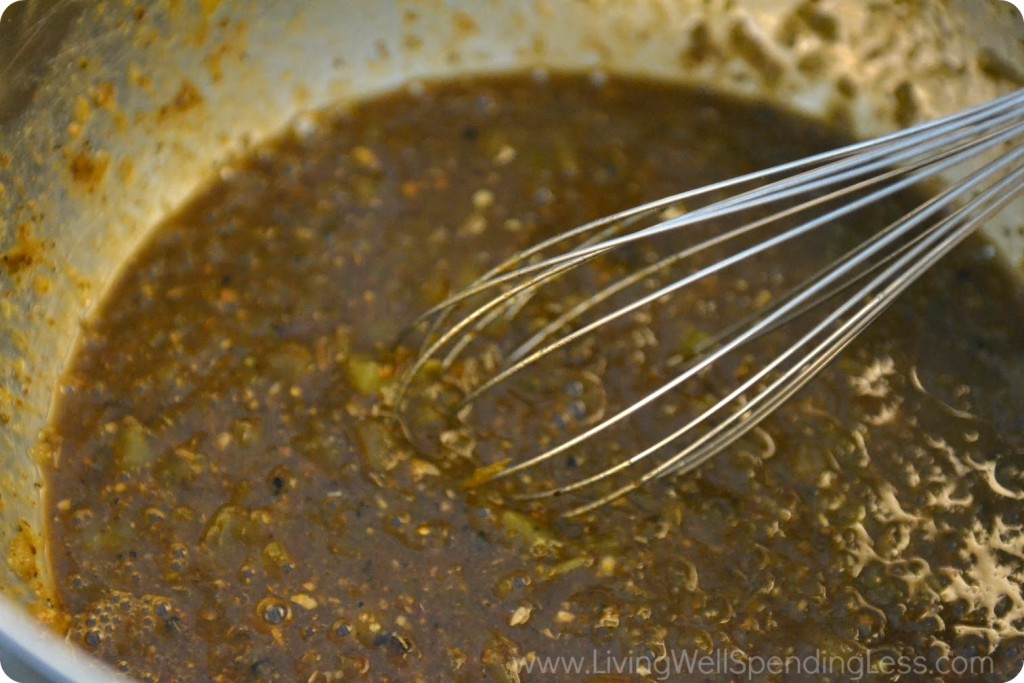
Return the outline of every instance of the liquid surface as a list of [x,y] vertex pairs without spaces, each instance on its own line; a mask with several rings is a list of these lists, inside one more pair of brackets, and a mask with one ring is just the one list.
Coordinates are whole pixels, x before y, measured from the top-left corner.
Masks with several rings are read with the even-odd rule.
[[[653,84],[517,77],[430,86],[421,94],[397,93],[338,114],[313,116],[281,139],[224,169],[220,179],[159,228],[89,321],[65,378],[51,433],[50,493],[54,559],[72,640],[145,681],[416,681],[665,680],[666,666],[682,680],[1009,680],[1024,656],[1024,471],[1024,338],[1019,334],[1024,298],[980,241],[969,241],[908,293],[845,354],[750,437],[687,477],[661,480],[580,520],[559,519],[552,508],[505,505],[513,485],[467,489],[460,484],[480,466],[511,452],[522,459],[558,425],[559,401],[514,396],[483,405],[466,425],[426,414],[422,445],[411,446],[390,416],[387,395],[404,357],[390,352],[393,341],[412,319],[508,255],[560,230],[637,203],[836,146],[840,140],[818,125],[763,107]],[[669,304],[619,330],[598,333],[581,412],[660,382],[691,328],[712,331],[727,311],[756,305],[760,290],[819,264],[821,243],[785,253],[775,269],[751,268],[740,280],[711,280],[680,310]],[[674,421],[656,415],[581,460],[632,452]],[[803,658],[783,674],[755,669],[773,656]],[[894,204],[876,210],[880,226],[903,210]],[[714,374],[691,391],[698,397],[715,389]],[[571,292],[556,287],[547,294],[553,307]],[[710,670],[698,668],[697,656],[715,658]],[[635,268],[628,256],[608,268]],[[950,673],[955,661],[975,668]]]

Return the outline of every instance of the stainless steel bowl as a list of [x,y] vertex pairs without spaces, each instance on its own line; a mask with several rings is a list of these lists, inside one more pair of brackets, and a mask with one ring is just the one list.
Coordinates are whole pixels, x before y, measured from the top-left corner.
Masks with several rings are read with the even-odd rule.
[[[45,483],[38,461],[51,455],[37,443],[54,398],[54,388],[81,320],[103,294],[105,284],[157,222],[217,172],[220,163],[301,118],[304,111],[359,98],[412,81],[469,73],[532,69],[590,70],[651,76],[765,98],[815,116],[842,118],[865,137],[978,103],[1024,85],[1024,24],[1012,6],[998,0],[921,0],[915,3],[859,0],[385,0],[347,0],[139,0],[132,5],[74,0],[26,0],[0,23],[0,546],[0,638],[54,680],[107,681],[111,674],[43,628],[31,614],[45,616],[54,587],[46,548]],[[1024,251],[1020,203],[987,229],[1011,264],[1021,264]]]

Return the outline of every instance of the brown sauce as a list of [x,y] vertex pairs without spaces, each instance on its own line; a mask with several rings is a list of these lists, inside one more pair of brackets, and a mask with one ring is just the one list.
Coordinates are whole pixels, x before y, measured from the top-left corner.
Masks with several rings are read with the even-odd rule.
[[[613,79],[600,87],[581,77],[502,77],[428,86],[422,94],[392,94],[336,114],[322,114],[235,164],[157,230],[88,321],[64,380],[50,435],[55,451],[49,494],[55,564],[71,639],[144,681],[430,681],[639,680],[647,663],[699,656],[750,658],[827,656],[850,671],[750,675],[753,680],[851,680],[859,663],[875,667],[862,680],[1008,680],[1024,656],[1024,519],[1024,339],[1019,331],[1024,295],[981,240],[970,240],[914,287],[818,379],[763,424],[775,454],[765,460],[762,439],[748,438],[687,477],[662,480],[580,520],[562,520],[550,508],[508,505],[503,487],[467,490],[459,484],[498,450],[526,453],[544,438],[559,407],[514,396],[483,407],[440,448],[413,448],[389,416],[388,387],[401,369],[390,346],[405,324],[502,258],[548,235],[624,207],[842,144],[840,134],[778,110],[705,92]],[[697,291],[685,310],[667,305],[634,325],[652,333],[598,336],[606,400],[656,384],[690,328],[713,330],[724,311],[750,306],[773,277],[791,277],[821,262],[814,244],[784,254],[775,271],[751,267],[738,290],[719,278]],[[580,672],[532,673],[515,662],[560,658],[580,658]],[[645,442],[634,432],[580,458],[613,457]],[[677,670],[679,680],[733,680],[719,660],[715,674]],[[980,663],[969,673],[941,673],[949,655]],[[893,220],[904,208],[897,202],[877,208],[877,220]],[[663,431],[656,414],[636,430]],[[886,661],[922,667],[904,676]],[[647,346],[637,375],[636,347],[654,335]],[[712,375],[692,392],[714,392]]]

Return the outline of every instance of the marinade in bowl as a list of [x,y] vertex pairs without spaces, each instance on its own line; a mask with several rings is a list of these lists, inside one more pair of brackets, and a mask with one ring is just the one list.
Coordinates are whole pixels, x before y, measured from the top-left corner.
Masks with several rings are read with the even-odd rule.
[[[420,404],[411,441],[393,415],[394,384],[411,354],[393,343],[414,318],[519,249],[591,219],[649,200],[838,146],[843,132],[765,105],[678,86],[613,78],[515,75],[439,83],[304,117],[283,136],[224,166],[216,179],[156,229],[87,320],[66,371],[48,437],[51,550],[70,639],[143,681],[632,680],[669,671],[682,678],[780,680],[1008,680],[1021,663],[1024,456],[1024,341],[1015,322],[1024,314],[1024,292],[981,239],[970,239],[915,286],[818,378],[741,443],[686,477],[661,480],[579,519],[565,520],[554,507],[516,504],[502,487],[464,486],[498,452],[524,457],[537,445],[616,405],[617,397],[658,385],[681,355],[734,311],[758,307],[778,283],[807,275],[862,226],[751,264],[736,277],[711,279],[687,296],[596,335],[578,366],[547,378],[559,393],[512,392],[462,420]],[[626,457],[674,422],[666,410],[578,458]],[[681,391],[678,401],[701,401],[743,363],[722,367]],[[587,276],[597,283],[648,261],[639,249]],[[553,315],[572,303],[581,283],[568,281],[542,294]],[[771,656],[832,666],[823,670],[754,671]],[[911,206],[897,199],[872,208],[871,224],[886,225]],[[441,378],[445,391],[457,391],[462,377]],[[716,661],[711,674],[697,668],[699,656]]]

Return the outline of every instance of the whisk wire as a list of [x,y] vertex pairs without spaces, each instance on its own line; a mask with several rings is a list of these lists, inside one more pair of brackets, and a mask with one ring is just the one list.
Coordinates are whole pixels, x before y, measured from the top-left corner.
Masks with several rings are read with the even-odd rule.
[[[501,382],[543,357],[611,322],[704,278],[798,237],[822,226],[828,225],[845,216],[880,200],[914,186],[935,174],[961,163],[966,157],[975,155],[1002,144],[1024,131],[1024,126],[1019,125],[961,153],[932,163],[922,171],[903,179],[869,195],[853,201],[825,214],[718,261],[636,300],[578,329],[524,358],[520,358],[520,350],[514,351],[509,359],[513,364],[475,390],[465,399],[464,404],[472,401]],[[749,225],[760,227],[803,210],[806,205],[785,210]],[[647,405],[647,399],[643,399],[629,409],[607,420],[606,427]],[[584,434],[590,435],[601,431],[602,425],[598,425]],[[661,396],[660,392],[652,392],[651,400]],[[669,382],[666,391],[674,388],[677,384]],[[578,441],[572,440],[569,447],[576,445],[586,437]],[[717,245],[719,237],[707,241]],[[832,200],[831,195],[822,201]]]
[[[731,219],[739,222],[617,278],[555,316],[504,355],[504,366],[467,393],[460,406],[470,404],[543,358],[609,324],[675,294],[705,278],[761,256],[939,176],[968,169],[964,177],[834,259],[782,295],[705,341],[678,374],[649,392],[565,440],[496,473],[493,480],[511,477],[567,452],[651,406],[752,341],[827,306],[823,316],[750,375],[687,422],[634,453],[574,482],[519,496],[524,499],[539,499],[577,492],[624,473],[659,454],[658,461],[636,477],[568,513],[584,514],[662,476],[690,471],[743,436],[815,376],[930,266],[1024,190],[1024,89],[974,109],[896,133],[667,197],[574,228],[514,255],[423,315],[416,324],[430,323],[421,353],[401,382],[397,398],[400,411],[413,378],[443,349],[442,369],[451,366],[495,321],[515,318],[537,292],[576,269],[625,246]],[[727,247],[733,250],[670,280],[602,314],[597,308],[699,255]],[[665,212],[702,196],[711,202],[676,216]],[[686,445],[668,458],[660,453],[687,437]],[[714,195],[737,189],[734,195],[714,201]],[[746,212],[764,213],[768,214],[743,221]],[[595,320],[583,319],[594,310]],[[754,237],[753,245],[739,242]]]
[[[503,261],[458,293],[424,312],[411,324],[410,329],[421,323],[483,291],[553,264],[555,260],[564,260],[580,254],[575,249],[563,255],[519,270],[511,270],[514,266],[560,243],[592,231],[652,214],[701,196],[791,172],[863,153],[860,162],[870,161],[885,155],[890,145],[909,139],[929,140],[941,137],[958,126],[964,127],[982,124],[987,118],[1001,120],[998,115],[1009,113],[1011,118],[1024,103],[1024,90],[1015,93],[937,121],[928,122],[872,140],[857,143],[838,149],[690,190],[624,210],[595,220],[546,239]],[[718,207],[728,207],[743,199],[756,199],[769,192],[788,187],[810,173],[818,174],[829,167],[819,168],[770,184],[736,197],[719,202]],[[687,215],[690,220],[702,213],[698,211]]]
[[929,128],[917,135],[907,135],[913,142],[895,147],[904,150],[890,156],[891,145],[898,140],[874,143],[878,148],[865,152],[862,156],[843,159],[832,164],[758,188],[669,220],[663,221],[636,232],[593,245],[583,246],[512,272],[519,276],[593,253],[602,253],[616,247],[690,225],[714,217],[723,217],[763,205],[826,189],[830,186],[842,184],[863,175],[869,175],[916,157],[926,160],[929,153],[972,138],[975,126],[984,125],[989,128],[1020,118],[1020,110],[1011,109],[987,120],[969,120],[955,128],[940,127],[937,131]]
[[[730,416],[675,455],[644,474],[636,481],[592,503],[573,510],[569,514],[581,513],[631,491],[647,482],[662,476],[690,471],[750,430],[813,377],[822,366],[830,361],[893,301],[916,277],[980,224],[997,212],[1022,189],[1024,149],[979,172],[971,181],[971,187],[987,180],[994,174],[1015,163],[1018,167],[1004,179],[978,196],[924,234],[915,237],[912,245],[879,276],[848,299],[805,335],[726,396],[685,425],[639,453],[599,473],[565,486],[522,496],[523,499],[539,499],[572,492],[594,484],[634,465],[677,440],[744,395],[867,297],[873,297],[854,316],[803,358],[803,362],[793,366]],[[917,209],[908,219],[919,223],[945,208],[948,202],[934,198]],[[888,289],[872,294],[888,278],[898,278]],[[899,221],[887,229],[890,238],[899,237],[894,228],[906,229]],[[829,280],[844,276],[846,272],[839,268],[826,274]],[[887,241],[876,237],[872,249],[883,249]],[[962,192],[966,187],[944,193],[946,200]],[[984,207],[970,221],[959,222],[980,207]],[[945,235],[951,236],[936,247],[935,242]],[[770,398],[763,408],[757,406]]]
[[[627,276],[615,282],[579,303],[537,332],[525,343],[510,354],[508,361],[514,363],[524,357],[542,341],[556,333],[585,313],[620,292],[695,254],[764,225],[766,221],[759,221],[740,230],[733,230],[713,240],[706,240],[695,248],[690,248],[676,253]],[[834,199],[860,190],[874,183],[878,183],[903,173],[904,169],[895,169],[881,175],[837,191],[831,195],[802,204],[798,209],[808,209]],[[939,158],[943,158],[971,145],[971,141],[965,141],[945,151]],[[793,213],[784,214],[780,213],[768,219],[784,217]]]
[[[778,201],[853,179],[862,174],[874,172],[889,165],[915,158],[927,159],[935,174],[947,168],[934,163],[967,148],[979,153],[990,148],[979,144],[1005,131],[1019,114],[1013,111],[993,118],[989,123],[998,126],[979,140],[969,140],[970,130],[936,141],[928,136],[925,147],[911,147],[884,162],[876,161],[862,168],[844,171],[832,178],[794,187],[788,181],[782,191],[772,190],[773,186],[758,189],[675,219],[664,221],[644,230],[594,245],[587,245],[563,255],[505,273],[494,279],[483,279],[448,302],[448,307],[486,289],[537,271],[541,274],[511,289],[479,311],[454,327],[421,355],[421,359],[427,358],[472,324],[479,330],[500,316],[501,307],[541,285],[598,256],[624,244],[664,232],[692,225],[711,217],[718,219],[733,213],[750,208],[759,199],[766,202]],[[668,265],[769,224],[776,220],[907,172],[905,168],[896,169],[843,189],[840,193],[807,202],[797,207],[731,231],[676,254],[677,258],[666,259]],[[509,359],[519,370],[526,366],[518,364],[532,344],[543,338],[544,329],[520,349],[515,351]],[[465,336],[444,359],[443,367],[449,366],[472,339]],[[787,240],[826,223],[819,221],[803,230],[788,234]],[[930,159],[926,155],[944,147],[945,151]],[[859,209],[863,204],[847,207],[846,214]],[[770,246],[742,256],[747,259]],[[579,305],[580,313],[589,310],[584,302]],[[918,182],[928,176],[920,175],[912,182]],[[551,324],[546,331],[561,329]],[[625,287],[640,280],[633,277]],[[906,188],[902,183],[893,193]],[[738,261],[732,259],[724,268]],[[501,380],[513,373],[503,374]]]
[[[952,233],[929,253],[922,251],[908,252],[906,257],[893,265],[886,274],[897,278],[886,290],[876,295],[850,320],[805,356],[805,363],[792,368],[743,406],[744,410],[732,414],[729,419],[690,445],[683,451],[633,482],[593,502],[570,511],[569,515],[581,514],[621,496],[652,480],[668,474],[678,474],[691,471],[744,435],[800,389],[851,342],[894,301],[897,296],[921,274],[1018,194],[1024,177],[1024,169],[1017,169],[999,190],[1005,195],[997,199],[990,197],[992,204],[980,215]],[[850,302],[855,305],[858,299],[854,297]],[[1009,185],[1015,185],[1016,189],[1010,191]],[[763,402],[756,406],[755,401]]]

